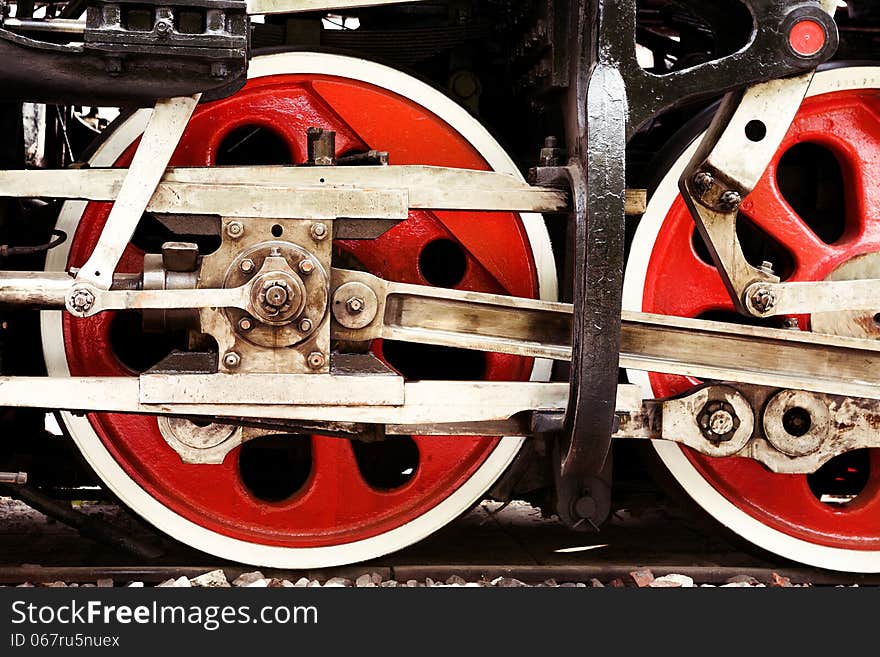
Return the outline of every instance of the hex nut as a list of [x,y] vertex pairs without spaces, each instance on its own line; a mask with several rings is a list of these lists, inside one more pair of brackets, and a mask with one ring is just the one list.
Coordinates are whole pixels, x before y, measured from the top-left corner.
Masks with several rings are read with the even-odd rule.
[[244,227],[242,223],[238,221],[233,221],[228,223],[226,228],[226,232],[228,236],[234,239],[240,238],[244,233]]
[[365,300],[360,297],[350,297],[346,302],[347,309],[352,313],[359,313],[363,312],[365,305]]
[[317,352],[312,352],[308,355],[307,362],[308,366],[312,369],[321,369],[324,365],[326,360],[324,354]]
[[253,260],[248,257],[240,262],[239,266],[240,270],[244,273],[249,274],[253,272],[255,268],[255,264]]
[[726,442],[732,439],[741,422],[735,410],[731,404],[722,400],[711,400],[704,405],[697,417],[697,423],[703,436],[708,440],[714,443]]
[[763,287],[759,287],[750,295],[749,299],[752,306],[757,312],[762,314],[771,310],[776,304],[776,296],[770,289]]
[[301,260],[298,266],[299,272],[304,275],[309,275],[314,271],[315,267],[315,263],[310,259],[306,258],[306,259]]
[[733,416],[727,411],[723,409],[719,409],[711,414],[709,418],[709,428],[712,433],[716,435],[721,436],[727,433],[733,429],[734,421]]
[[156,22],[155,29],[157,33],[160,37],[164,37],[168,36],[171,32],[173,28],[172,22],[166,19],[161,19]]
[[224,365],[229,369],[234,369],[238,367],[241,362],[241,358],[239,354],[233,351],[225,353],[223,360]]
[[326,224],[320,222],[316,222],[311,225],[310,230],[310,234],[312,238],[316,241],[323,241],[327,236],[328,232]]
[[739,207],[742,201],[741,195],[736,190],[728,190],[723,193],[718,201],[718,205],[721,210],[725,212],[731,212]]
[[711,188],[714,183],[714,178],[711,173],[704,171],[700,171],[694,177],[693,182],[695,190],[700,196],[705,195]]

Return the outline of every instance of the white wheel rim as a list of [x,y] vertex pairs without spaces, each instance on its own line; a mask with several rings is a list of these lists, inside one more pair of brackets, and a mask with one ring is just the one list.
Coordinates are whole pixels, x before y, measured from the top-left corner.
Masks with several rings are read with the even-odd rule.
[[[75,443],[97,475],[122,502],[160,530],[193,547],[219,557],[262,566],[284,568],[310,568],[334,566],[371,559],[400,549],[423,539],[456,518],[481,498],[512,462],[525,439],[518,437],[504,437],[485,461],[464,484],[423,515],[394,529],[370,538],[333,546],[294,548],[271,546],[239,540],[209,530],[166,508],[136,483],[113,458],[86,418],[62,412],[61,417]],[[471,143],[494,170],[520,175],[514,163],[487,131],[461,107],[435,89],[399,71],[368,61],[336,55],[295,52],[256,57],[250,62],[249,79],[280,74],[317,74],[334,75],[368,83],[401,95],[422,106],[445,121]],[[539,298],[549,300],[557,298],[555,266],[549,237],[540,214],[521,214],[535,263],[538,279]],[[42,343],[49,376],[70,376],[64,346],[60,311],[43,311],[41,315]],[[149,115],[149,110],[139,110],[103,142],[89,162],[94,166],[111,166],[131,142],[142,133]],[[66,202],[59,216],[58,227],[73,236],[86,205],[85,201]],[[64,271],[71,245],[69,241],[48,253],[46,270]],[[531,375],[533,381],[549,381],[551,361],[536,359]]]
[[[763,524],[733,504],[706,481],[677,444],[667,441],[652,441],[652,446],[665,466],[692,499],[715,519],[736,533],[759,547],[787,558],[818,567],[853,572],[880,572],[880,551],[864,551],[818,545],[796,538]],[[623,306],[625,310],[641,311],[648,265],[653,248],[663,223],[678,193],[678,179],[697,148],[699,136],[674,164],[655,191],[633,239],[625,276]],[[839,91],[867,88],[880,88],[880,67],[847,67],[817,73],[808,93],[808,97]],[[643,394],[649,397],[653,395],[647,372],[627,370],[629,380],[642,388]]]

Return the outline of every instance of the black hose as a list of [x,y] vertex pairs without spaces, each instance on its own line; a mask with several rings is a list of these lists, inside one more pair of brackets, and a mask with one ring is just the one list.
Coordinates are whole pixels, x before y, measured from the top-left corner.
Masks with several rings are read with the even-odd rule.
[[31,255],[44,252],[56,247],[65,242],[67,238],[67,234],[63,231],[59,229],[52,229],[51,233],[54,237],[48,242],[43,244],[30,246],[18,246],[0,245],[0,257]]

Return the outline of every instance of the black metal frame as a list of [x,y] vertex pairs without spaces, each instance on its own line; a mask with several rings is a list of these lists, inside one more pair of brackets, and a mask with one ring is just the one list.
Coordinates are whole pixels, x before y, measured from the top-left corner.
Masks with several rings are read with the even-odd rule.
[[[568,499],[589,492],[589,483],[602,471],[608,457],[615,420],[615,402],[618,379],[624,252],[626,145],[630,137],[649,120],[667,110],[767,80],[811,70],[834,55],[838,40],[836,24],[815,0],[743,0],[755,20],[749,44],[733,54],[660,77],[642,69],[635,56],[636,0],[558,0],[570,17],[569,55],[571,77],[566,112],[567,143],[570,160],[566,167],[540,167],[535,173],[539,182],[565,182],[572,192],[573,210],[570,217],[568,270],[573,278],[572,300],[575,305],[569,399],[558,458],[561,479],[557,481],[557,498]],[[827,38],[823,49],[813,57],[801,57],[789,46],[788,33],[792,24],[807,17],[824,26]],[[570,522],[574,519],[569,509],[560,509],[560,515]],[[699,13],[701,2],[688,0]]]
[[[89,0],[82,44],[65,44],[38,40],[4,29],[0,13],[0,100],[21,100],[47,103],[123,106],[152,106],[158,98],[203,94],[205,99],[224,97],[240,89],[245,83],[249,57],[250,29],[244,0]],[[135,10],[146,16],[146,25],[135,24],[127,18]],[[197,25],[194,29],[186,25],[188,19]],[[0,10],[5,10],[5,0],[0,0]]]

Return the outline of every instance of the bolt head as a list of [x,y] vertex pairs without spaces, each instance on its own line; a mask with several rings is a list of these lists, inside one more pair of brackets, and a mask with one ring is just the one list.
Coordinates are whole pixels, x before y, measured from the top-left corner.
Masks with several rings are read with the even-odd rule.
[[714,183],[714,178],[711,173],[704,171],[697,173],[694,177],[693,182],[695,190],[701,195],[706,194],[711,188]]
[[75,311],[79,313],[84,313],[91,309],[95,301],[95,298],[92,292],[86,289],[79,288],[73,291],[70,298],[70,304]]
[[225,354],[223,360],[224,365],[229,369],[234,369],[238,367],[241,362],[241,358],[239,354],[235,352],[231,351]]
[[300,331],[304,332],[308,332],[312,330],[313,324],[311,320],[307,318],[303,318],[299,323],[299,327]]
[[704,437],[715,444],[731,439],[740,426],[740,421],[733,408],[729,403],[719,400],[713,400],[706,403],[697,416],[697,423]]
[[314,271],[315,267],[314,261],[310,259],[305,259],[299,262],[298,268],[301,274],[305,275],[309,275]]
[[255,262],[249,258],[248,258],[241,261],[239,265],[240,270],[244,273],[249,274],[253,272],[255,268]]
[[239,320],[238,325],[239,329],[243,331],[250,331],[253,327],[253,321],[248,317],[243,317]]
[[232,221],[227,224],[226,231],[228,236],[232,238],[238,238],[242,236],[244,232],[244,227],[242,223],[237,221]]
[[170,21],[164,19],[157,21],[155,28],[157,33],[161,36],[167,36],[172,30],[172,25]]
[[308,366],[312,369],[319,369],[323,367],[325,363],[325,356],[320,352],[312,352],[308,355],[307,362]]
[[327,238],[328,230],[326,224],[318,222],[311,224],[310,230],[310,234],[312,238],[316,241],[322,241]]
[[742,202],[742,198],[740,194],[733,190],[728,190],[721,195],[718,204],[719,208],[726,212],[730,212],[738,208]]
[[348,310],[352,313],[359,313],[363,311],[365,307],[365,300],[360,297],[350,297],[346,302],[346,306]]
[[282,306],[288,301],[288,293],[285,286],[274,284],[269,287],[265,292],[266,298],[266,302],[271,306],[277,308]]
[[734,418],[728,411],[721,409],[713,412],[709,419],[709,430],[716,435],[722,436],[731,431],[734,427]]
[[765,313],[772,309],[776,303],[776,298],[774,293],[767,288],[760,287],[752,293],[750,299],[752,307],[759,313]]

